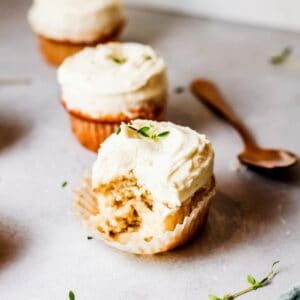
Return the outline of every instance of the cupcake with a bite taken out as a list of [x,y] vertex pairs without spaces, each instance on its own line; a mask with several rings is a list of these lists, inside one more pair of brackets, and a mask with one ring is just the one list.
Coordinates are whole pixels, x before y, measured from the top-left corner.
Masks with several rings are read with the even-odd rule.
[[97,151],[101,143],[120,126],[121,122],[129,122],[135,119],[163,120],[165,111],[167,99],[167,85],[166,66],[163,59],[149,46],[135,43],[109,43],[92,48],[87,48],[65,60],[58,70],[58,80],[61,86],[61,100],[70,117],[72,129],[81,144],[92,151]]
[[87,46],[94,46],[100,43],[104,43],[117,40],[119,37],[125,24],[125,20],[120,0],[34,0],[31,8],[28,14],[28,19],[33,31],[37,34],[39,41],[41,51],[48,62],[56,66],[60,65],[66,57],[72,55]]
[[93,166],[91,175],[86,176],[80,186],[75,193],[75,206],[77,213],[83,222],[93,234],[112,246],[127,252],[143,254],[152,254],[167,251],[185,243],[195,235],[204,223],[208,214],[211,200],[215,192],[215,183],[213,173],[214,152],[210,143],[205,136],[198,133],[189,128],[176,125],[169,122],[158,122],[146,120],[137,120],[127,124],[122,124],[118,131],[112,135],[104,142],[99,150],[98,157]]

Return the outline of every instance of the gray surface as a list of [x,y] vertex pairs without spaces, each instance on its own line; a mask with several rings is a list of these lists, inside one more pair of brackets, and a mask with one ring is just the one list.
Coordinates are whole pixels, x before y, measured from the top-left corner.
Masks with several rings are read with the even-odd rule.
[[[13,77],[30,77],[33,83],[22,86],[0,86],[0,300],[45,300],[67,299],[68,289],[74,289],[78,300],[121,299],[207,299],[208,293],[223,294],[246,286],[244,274],[263,275],[273,261],[280,258],[280,272],[272,284],[242,298],[261,300],[274,299],[283,291],[298,281],[300,276],[300,228],[299,166],[284,176],[270,178],[248,171],[235,171],[230,167],[241,147],[239,139],[233,131],[194,100],[188,92],[170,97],[169,120],[188,125],[208,135],[216,148],[216,174],[218,181],[218,193],[209,216],[209,222],[201,236],[190,245],[170,253],[153,257],[139,257],[118,252],[95,240],[86,240],[87,235],[72,215],[71,204],[71,191],[85,170],[90,167],[96,156],[80,147],[70,132],[67,116],[59,104],[59,93],[54,70],[45,64],[38,53],[35,42],[24,17],[29,2],[15,0],[6,5],[0,3],[0,78]],[[151,44],[163,54],[169,66],[170,88],[187,84],[194,76],[206,76],[217,81],[237,111],[247,123],[262,144],[270,146],[281,146],[300,153],[300,109],[299,70],[287,66],[275,67],[268,64],[268,58],[288,44],[294,46],[294,56],[300,58],[300,36],[296,34],[272,31],[191,18],[143,12],[131,9],[128,13],[129,23],[126,33],[126,40],[135,40]],[[64,190],[60,185],[65,179],[69,184]]]

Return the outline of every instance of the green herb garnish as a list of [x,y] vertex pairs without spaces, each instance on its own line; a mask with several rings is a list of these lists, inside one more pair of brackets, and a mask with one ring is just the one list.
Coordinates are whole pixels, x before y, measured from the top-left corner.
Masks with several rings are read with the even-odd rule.
[[125,58],[112,57],[113,61],[118,64],[122,64],[126,63],[127,59]]
[[160,137],[164,137],[170,134],[170,131],[165,131],[160,133],[156,136]]
[[68,182],[67,181],[63,181],[65,182],[62,182],[61,187],[63,188],[67,186]]
[[137,132],[144,136],[145,137],[149,137],[149,134],[148,133],[150,129],[150,127],[146,126],[141,128],[140,128]]
[[74,292],[70,290],[69,293],[69,300],[75,300],[75,296]]
[[153,126],[151,125],[142,127],[139,129],[136,128],[130,125],[128,125],[128,127],[136,132],[141,135],[148,138],[155,139],[159,138],[164,137],[170,134],[170,131],[165,131],[158,134],[155,133],[151,134],[151,129],[153,129]]
[[270,63],[277,65],[285,63],[291,54],[292,53],[292,49],[289,47],[285,47],[282,52],[278,55],[272,56],[270,60]]
[[239,292],[238,292],[231,294],[224,295],[223,297],[219,297],[215,295],[210,295],[208,296],[209,300],[233,300],[245,294],[265,286],[270,283],[273,278],[277,273],[275,269],[275,266],[280,262],[278,261],[277,261],[272,264],[270,272],[262,279],[260,280],[256,280],[253,276],[249,275],[246,276],[247,280],[250,285],[251,286],[247,288]]
[[88,241],[89,240],[93,239],[93,237],[91,236],[87,236]]
[[119,127],[116,132],[117,136],[121,131],[121,127]]
[[180,86],[176,86],[178,87],[175,87],[174,91],[176,94],[180,94],[184,92],[184,87]]
[[144,58],[146,61],[151,60],[153,58],[149,55],[145,55]]
[[128,125],[129,128],[137,132],[138,132],[138,129],[137,129],[130,125]]

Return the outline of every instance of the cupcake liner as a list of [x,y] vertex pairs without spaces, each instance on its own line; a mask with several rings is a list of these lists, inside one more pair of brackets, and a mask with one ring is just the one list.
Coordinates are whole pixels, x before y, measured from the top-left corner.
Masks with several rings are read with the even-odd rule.
[[[129,122],[132,121],[127,116],[125,120],[124,117],[121,113],[118,120],[118,116],[110,119],[110,116],[102,117],[102,119],[96,120],[88,117],[77,112],[69,111],[62,100],[63,105],[66,109],[69,114],[71,125],[72,130],[75,135],[82,146],[94,152],[97,152],[101,143],[108,137],[117,130],[117,129],[123,121]],[[150,109],[145,112],[136,112],[135,116],[132,120],[138,118],[142,118],[153,119],[159,121],[163,120],[165,111],[165,109],[148,108]]]
[[213,179],[211,187],[204,195],[199,194],[200,199],[197,202],[196,206],[189,215],[185,217],[182,224],[177,224],[174,230],[165,232],[161,237],[155,237],[149,242],[143,240],[138,242],[129,242],[126,244],[122,244],[118,242],[106,239],[106,236],[97,230],[96,225],[93,219],[99,212],[96,198],[92,191],[91,178],[90,174],[86,174],[83,178],[81,183],[78,188],[74,191],[74,203],[75,212],[82,222],[84,226],[92,232],[94,237],[102,240],[110,246],[126,252],[138,254],[153,254],[167,251],[184,244],[194,237],[206,220],[208,213],[211,200],[215,193],[215,185]]
[[74,43],[70,41],[61,41],[50,39],[44,36],[38,35],[38,39],[41,52],[48,63],[54,66],[58,66],[68,57],[76,53],[86,47],[91,47],[95,46],[100,43],[106,43],[112,41],[117,41],[119,38],[122,32],[126,22],[122,21],[118,27],[112,31],[108,32],[106,35],[95,41],[88,43]]
[[97,152],[101,143],[109,136],[116,131],[120,125],[119,121],[118,123],[99,122],[95,122],[91,120],[85,120],[81,118],[75,116],[69,113],[70,118],[71,126],[73,132],[77,138],[80,143],[86,148],[92,151]]

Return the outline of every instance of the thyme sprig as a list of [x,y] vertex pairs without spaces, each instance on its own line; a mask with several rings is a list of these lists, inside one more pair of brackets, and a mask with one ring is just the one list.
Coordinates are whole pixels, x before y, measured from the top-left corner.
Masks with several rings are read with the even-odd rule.
[[238,292],[231,294],[224,295],[223,297],[219,297],[215,295],[210,295],[208,296],[209,300],[233,300],[245,294],[255,290],[259,288],[261,288],[269,284],[273,278],[277,273],[276,269],[275,268],[279,261],[276,261],[272,264],[270,272],[261,280],[256,280],[253,276],[249,275],[247,275],[246,279],[250,285],[251,286],[247,288],[239,292]]
[[127,125],[129,126],[127,127],[136,132],[144,137],[151,138],[151,139],[155,139],[168,136],[170,133],[170,131],[164,131],[159,133],[151,132],[152,126],[144,126],[139,129],[136,128],[131,125]]
[[286,62],[290,56],[292,52],[292,48],[290,47],[285,47],[280,54],[272,56],[270,60],[270,63],[277,65],[282,64]]

